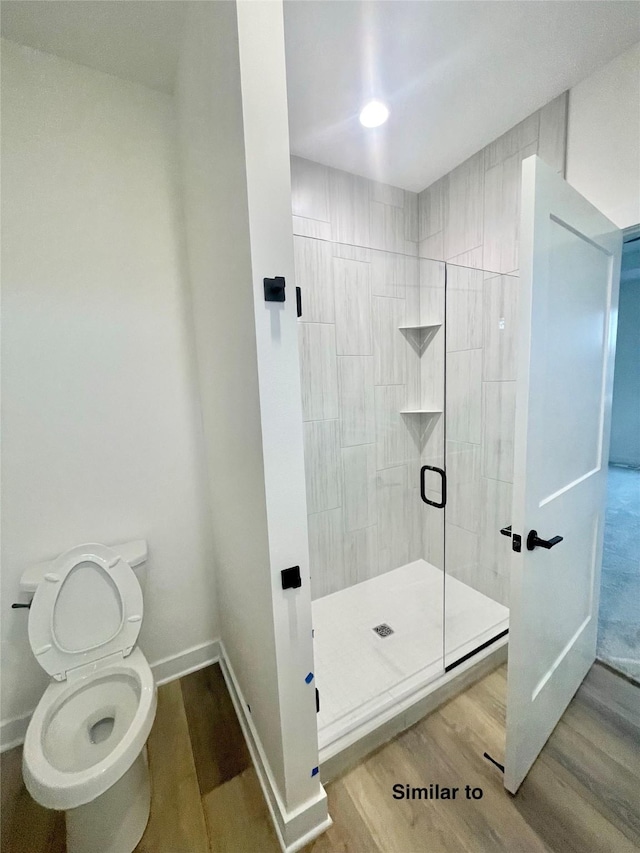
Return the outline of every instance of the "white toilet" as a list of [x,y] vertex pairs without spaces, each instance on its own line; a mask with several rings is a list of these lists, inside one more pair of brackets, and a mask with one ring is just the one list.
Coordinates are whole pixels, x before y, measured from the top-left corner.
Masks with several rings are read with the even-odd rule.
[[111,548],[98,544],[79,545],[52,561],[29,568],[21,577],[21,591],[34,593],[29,614],[29,641],[38,662],[52,677],[31,719],[24,744],[23,767],[24,782],[32,797],[44,807],[66,811],[67,853],[131,853],[144,833],[150,810],[150,783],[145,746],[156,712],[157,696],[152,672],[141,650],[135,647],[143,617],[142,589],[132,567],[146,563],[147,542],[139,541]]

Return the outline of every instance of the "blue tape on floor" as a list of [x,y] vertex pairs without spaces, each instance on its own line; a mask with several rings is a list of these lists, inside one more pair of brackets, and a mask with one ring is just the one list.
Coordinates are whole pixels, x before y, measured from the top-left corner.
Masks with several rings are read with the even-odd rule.
[[310,672],[305,678],[305,682],[308,684],[310,684],[314,677],[314,676],[312,672]]
[[311,772],[311,777],[313,777],[319,773],[319,766],[318,768],[317,766],[313,768]]

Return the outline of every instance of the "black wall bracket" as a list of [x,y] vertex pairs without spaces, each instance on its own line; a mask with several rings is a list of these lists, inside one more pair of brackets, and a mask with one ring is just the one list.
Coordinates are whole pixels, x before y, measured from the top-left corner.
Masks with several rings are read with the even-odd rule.
[[301,588],[302,583],[299,565],[294,567],[288,568],[281,571],[282,585],[283,590],[294,588]]
[[285,278],[281,276],[277,276],[274,278],[263,278],[265,301],[270,302],[285,302]]

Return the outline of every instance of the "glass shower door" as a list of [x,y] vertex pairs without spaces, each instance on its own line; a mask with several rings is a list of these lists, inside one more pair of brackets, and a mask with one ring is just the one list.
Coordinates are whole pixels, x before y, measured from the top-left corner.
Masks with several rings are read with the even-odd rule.
[[510,538],[500,532],[511,524],[511,498],[513,474],[513,442],[515,410],[517,277],[446,263],[446,379],[445,458],[449,493],[445,510],[445,543],[446,567],[444,621],[444,663],[447,670],[458,665],[504,636],[508,629],[508,578],[510,559]]

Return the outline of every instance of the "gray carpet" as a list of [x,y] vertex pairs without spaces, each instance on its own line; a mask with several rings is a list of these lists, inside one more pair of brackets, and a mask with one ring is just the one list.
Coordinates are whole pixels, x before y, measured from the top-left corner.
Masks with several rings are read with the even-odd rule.
[[608,492],[598,630],[597,657],[640,683],[640,470],[611,465],[608,474]]

